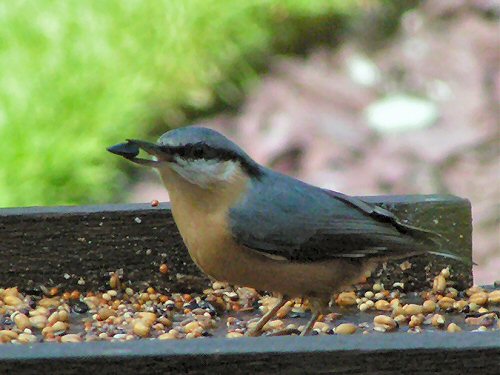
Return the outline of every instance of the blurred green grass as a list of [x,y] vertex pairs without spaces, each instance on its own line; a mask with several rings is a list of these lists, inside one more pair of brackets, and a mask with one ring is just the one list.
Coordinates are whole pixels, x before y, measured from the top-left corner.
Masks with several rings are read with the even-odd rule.
[[120,160],[106,152],[105,147],[127,138],[148,137],[155,124],[175,126],[187,121],[186,113],[207,111],[218,102],[230,105],[258,75],[256,67],[276,50],[277,40],[283,46],[316,19],[330,14],[344,16],[354,11],[357,2],[316,0],[284,0],[235,1],[215,0],[127,1],[109,0],[103,1],[49,0],[15,1],[3,0],[0,6],[0,206],[50,205],[59,204],[87,204],[119,201],[128,180]]

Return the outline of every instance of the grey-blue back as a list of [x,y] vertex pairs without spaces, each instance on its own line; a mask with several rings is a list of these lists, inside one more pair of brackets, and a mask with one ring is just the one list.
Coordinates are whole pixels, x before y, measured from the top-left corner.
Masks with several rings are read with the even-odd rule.
[[[253,179],[247,195],[238,205],[231,209],[229,214],[231,229],[235,239],[239,243],[252,249],[273,255],[282,256],[291,261],[302,262],[318,261],[341,257],[356,259],[370,257],[400,257],[429,249],[429,244],[416,239],[400,225],[393,221],[394,217],[390,212],[348,196],[316,187],[266,168],[262,168],[263,173],[260,179]],[[377,214],[373,215],[372,209],[376,209]]]

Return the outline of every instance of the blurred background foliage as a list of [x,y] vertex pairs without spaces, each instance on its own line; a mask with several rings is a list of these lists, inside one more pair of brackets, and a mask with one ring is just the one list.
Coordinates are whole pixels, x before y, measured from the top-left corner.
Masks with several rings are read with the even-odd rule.
[[336,0],[260,0],[256,1],[194,0],[147,1],[139,0],[78,1],[32,0],[28,1],[0,1],[0,206],[79,204],[119,201],[123,198],[123,187],[127,178],[117,166],[118,160],[105,152],[105,147],[127,137],[147,137],[153,130],[182,125],[198,116],[225,106],[235,106],[266,64],[271,54],[304,52],[310,42],[331,41],[343,23],[358,11],[360,2]]

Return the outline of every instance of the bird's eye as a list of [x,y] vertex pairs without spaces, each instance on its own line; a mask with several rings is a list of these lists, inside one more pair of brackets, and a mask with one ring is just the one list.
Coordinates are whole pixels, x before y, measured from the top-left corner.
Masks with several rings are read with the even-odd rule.
[[206,146],[204,148],[204,158],[207,159],[213,159],[217,158],[218,154],[216,150],[210,147]]
[[199,159],[203,158],[204,154],[204,150],[202,146],[196,145],[198,146],[193,146],[191,152],[194,158]]

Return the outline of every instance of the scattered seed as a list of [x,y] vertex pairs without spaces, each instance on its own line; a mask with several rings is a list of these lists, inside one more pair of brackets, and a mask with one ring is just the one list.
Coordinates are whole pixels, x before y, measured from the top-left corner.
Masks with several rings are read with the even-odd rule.
[[403,324],[407,322],[407,317],[404,315],[398,315],[393,318],[396,323],[398,323],[398,325]]
[[449,267],[442,269],[440,273],[445,279],[448,279],[450,276],[450,271]]
[[470,304],[469,302],[468,308],[469,306],[469,311],[472,312],[476,312],[482,307],[477,304],[472,302]]
[[37,342],[37,339],[35,335],[26,333],[22,333],[18,335],[17,340],[19,342],[25,344]]
[[57,321],[50,327],[52,328],[54,332],[65,332],[69,327],[68,323]]
[[163,340],[169,340],[178,338],[173,334],[169,332],[168,333],[164,333],[159,336],[158,335],[158,339]]
[[64,343],[77,343],[82,342],[82,338],[77,334],[67,334],[61,337],[61,342]]
[[492,326],[497,322],[498,318],[496,314],[494,313],[488,313],[490,314],[485,314],[478,317],[469,317],[465,319],[465,323],[472,325],[480,325],[488,327]]
[[149,312],[140,312],[136,315],[147,324],[151,326],[153,325],[156,320],[157,316],[155,313]]
[[466,290],[466,293],[469,297],[473,295],[473,294],[480,293],[484,292],[484,289],[478,286],[474,286]]
[[112,309],[105,307],[100,309],[99,310],[97,314],[97,319],[102,321],[107,319],[111,316],[115,316],[116,315],[116,311]]
[[434,314],[432,318],[431,323],[434,327],[440,328],[444,328],[445,324],[445,319],[442,315],[438,314]]
[[460,301],[456,301],[453,305],[453,308],[458,311],[462,312],[467,305],[468,305],[467,301],[461,300]]
[[386,297],[384,293],[380,292],[377,292],[374,296],[375,299],[378,300],[384,299]]
[[490,292],[488,296],[488,302],[491,304],[500,304],[500,290],[496,290],[491,292]]
[[415,315],[411,316],[410,320],[408,324],[410,328],[414,328],[420,326],[424,322],[424,318],[423,314],[417,314],[419,315]]
[[432,313],[436,310],[436,304],[434,301],[430,300],[425,300],[422,306],[423,310],[423,313],[427,314]]
[[375,308],[380,311],[388,311],[392,310],[392,306],[391,305],[388,301],[384,300],[377,300],[379,301],[375,302]]
[[446,297],[442,297],[438,302],[439,307],[443,310],[446,310],[454,306],[454,305],[456,301],[452,298],[448,297],[444,296]]
[[471,332],[484,332],[488,331],[488,328],[485,326],[481,326],[476,329]]
[[485,305],[488,301],[488,293],[484,292],[479,292],[472,294],[469,299],[470,303],[474,303],[480,306]]
[[444,291],[446,288],[446,281],[445,277],[441,274],[439,274],[439,275],[435,277],[433,285],[433,291],[436,292],[444,292]]
[[145,323],[145,322],[141,320],[138,320],[134,323],[133,328],[133,332],[140,337],[147,337],[149,334],[150,330],[150,326]]
[[454,323],[450,323],[447,328],[447,331],[451,333],[459,332],[463,331],[462,330],[458,325]]
[[423,308],[421,305],[413,304],[408,304],[404,306],[403,307],[403,313],[406,315],[415,315],[420,314],[423,312]]
[[326,333],[326,332],[330,330],[330,326],[326,323],[318,321],[314,323],[313,328],[314,330],[318,330],[318,331]]
[[43,329],[47,324],[47,317],[43,315],[36,315],[31,317],[30,316],[29,320],[32,327],[39,329]]
[[361,303],[358,308],[360,308],[358,309],[362,312],[364,312],[370,309],[369,305],[365,303]]
[[19,330],[23,331],[27,328],[31,328],[31,324],[29,318],[25,314],[21,313],[18,313],[13,316],[13,318],[11,315],[11,318],[14,322]]
[[374,293],[372,291],[369,291],[365,292],[364,296],[369,299],[373,298],[374,297]]
[[381,327],[385,329],[384,332],[396,329],[398,325],[394,319],[388,316],[384,315],[379,315],[374,318],[374,323],[375,327]]
[[383,285],[378,283],[375,283],[372,288],[374,292],[381,292],[379,291],[383,290]]
[[184,329],[185,333],[189,333],[194,331],[195,330],[199,328],[199,323],[196,321],[192,321],[184,326]]
[[239,338],[244,336],[243,333],[234,331],[230,331],[232,332],[228,332],[226,335],[227,338]]
[[356,304],[356,294],[353,292],[343,292],[338,295],[338,296],[336,300],[337,305],[342,306],[351,306]]
[[10,330],[0,330],[0,343],[2,337],[6,337],[9,338],[9,341],[16,339],[17,339],[18,335],[18,333],[14,331]]
[[343,323],[336,327],[334,331],[336,334],[347,335],[352,334],[356,332],[357,328],[354,324],[348,323]]
[[6,295],[4,298],[4,303],[9,306],[18,306],[22,304],[23,302],[21,299],[14,295]]
[[412,264],[408,261],[406,261],[402,263],[401,262],[400,267],[402,271],[405,271],[411,268],[412,266]]

